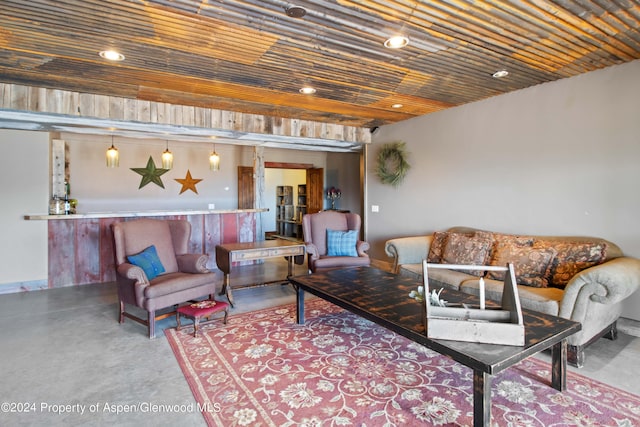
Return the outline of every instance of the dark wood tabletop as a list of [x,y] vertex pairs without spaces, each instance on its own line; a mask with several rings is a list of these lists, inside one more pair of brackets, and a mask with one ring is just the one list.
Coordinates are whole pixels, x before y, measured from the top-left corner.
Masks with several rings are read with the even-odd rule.
[[[551,386],[560,391],[566,390],[566,338],[581,329],[581,323],[529,310],[522,310],[525,329],[525,344],[521,346],[501,345],[427,338],[425,326],[423,304],[408,296],[421,285],[421,281],[397,275],[371,267],[356,267],[327,271],[304,276],[289,277],[290,281],[297,291],[297,311],[298,323],[304,323],[304,293],[309,292],[408,338],[473,369],[473,427],[483,427],[491,424],[491,381],[493,375],[538,352],[551,348],[552,358],[551,369],[552,375]],[[478,304],[478,297],[445,288],[440,297],[450,302]]]
[[[423,283],[415,279],[404,277],[372,267],[356,267],[354,268],[331,270],[306,276],[291,277],[290,281],[293,285],[344,308],[453,359],[471,368],[491,374],[495,374],[527,357],[550,347],[581,329],[581,324],[570,320],[529,310],[523,310],[525,329],[525,346],[512,346],[429,339],[425,332],[422,303],[409,297],[409,293]],[[440,297],[450,302],[462,302],[478,304],[477,297],[445,288]],[[488,301],[486,306],[491,306],[492,302]]]

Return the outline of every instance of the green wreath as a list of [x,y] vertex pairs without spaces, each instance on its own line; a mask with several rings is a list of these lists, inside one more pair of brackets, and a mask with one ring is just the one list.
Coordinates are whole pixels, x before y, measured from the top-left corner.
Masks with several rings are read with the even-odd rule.
[[410,164],[406,160],[407,155],[404,142],[395,142],[393,143],[385,144],[380,150],[377,157],[377,163],[376,172],[382,183],[391,185],[395,187],[401,184],[406,174],[410,168]]

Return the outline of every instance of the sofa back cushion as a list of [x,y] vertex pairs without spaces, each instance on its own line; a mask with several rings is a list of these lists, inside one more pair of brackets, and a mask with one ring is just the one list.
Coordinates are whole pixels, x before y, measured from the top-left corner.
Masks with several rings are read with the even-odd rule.
[[[471,265],[486,265],[489,259],[493,243],[490,233],[475,233],[471,235],[455,233],[449,233],[447,237],[444,249],[442,253],[442,263],[448,264]],[[477,276],[484,276],[484,271],[479,270],[477,271],[471,271],[468,273]]]
[[430,245],[429,250],[427,257],[427,262],[432,263],[442,263],[442,256],[446,242],[446,239],[449,233],[441,231],[434,232],[432,241]]
[[608,245],[603,242],[555,242],[546,240],[536,241],[536,246],[541,247],[553,248],[558,252],[551,265],[550,276],[550,282],[552,286],[557,287],[564,288],[571,279],[578,273],[583,270],[602,263],[607,259],[607,253]]
[[[583,236],[526,236],[506,234],[492,232],[494,243],[489,260],[491,264],[497,265],[503,262],[508,258],[514,263],[518,283],[533,286],[550,286],[564,288],[574,275],[585,269],[624,255],[622,250],[612,242],[599,238]],[[471,235],[490,232],[468,227],[452,227],[446,231],[447,236],[453,233]],[[526,249],[522,249],[522,254],[518,255],[519,250],[509,249],[513,253],[507,254],[504,246],[517,246],[535,248],[530,255],[524,255]],[[550,252],[540,249],[552,249],[557,252],[546,269],[544,263]],[[486,277],[503,280],[503,276],[491,271]],[[536,259],[541,261],[540,265],[534,266]]]
[[177,261],[175,255],[171,231],[168,221],[156,219],[144,218],[128,221],[119,222],[113,224],[114,239],[116,240],[116,263],[120,264],[127,261],[126,257],[132,255],[139,254],[145,249],[154,245],[159,259],[164,268],[166,273],[178,272]]
[[[518,244],[516,239],[508,239],[508,240],[496,243],[493,250],[490,265],[500,266],[504,266],[509,263],[513,263],[516,276],[516,282],[521,285],[537,287],[548,287],[550,278],[552,265],[557,253],[555,249],[551,247],[534,247],[528,244]],[[504,281],[505,276],[505,272],[488,271],[487,278]]]

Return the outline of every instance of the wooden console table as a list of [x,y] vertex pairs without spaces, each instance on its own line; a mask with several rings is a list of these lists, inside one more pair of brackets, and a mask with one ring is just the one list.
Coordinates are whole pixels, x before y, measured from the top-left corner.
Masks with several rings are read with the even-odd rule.
[[230,275],[233,267],[233,263],[243,261],[252,261],[278,257],[286,257],[288,262],[288,271],[287,278],[291,277],[293,273],[293,258],[297,256],[303,256],[305,253],[305,244],[277,239],[257,242],[235,243],[216,245],[216,263],[218,267],[224,274],[224,280],[222,289],[220,295],[226,295],[230,304],[234,306],[233,297],[230,282]]

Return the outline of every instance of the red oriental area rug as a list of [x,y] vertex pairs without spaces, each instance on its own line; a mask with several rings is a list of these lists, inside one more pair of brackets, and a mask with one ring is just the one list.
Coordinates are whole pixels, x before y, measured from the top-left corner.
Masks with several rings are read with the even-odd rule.
[[[190,328],[165,330],[171,346],[208,424],[214,426],[402,426],[410,425],[472,426],[472,370],[323,300],[311,299],[306,302],[305,325],[295,324],[295,304],[230,317],[227,325],[216,323],[205,326],[195,339]],[[492,424],[499,426],[640,426],[640,397],[573,373],[567,374],[568,391],[561,393],[550,387],[550,364],[531,358],[495,376],[492,383]]]

